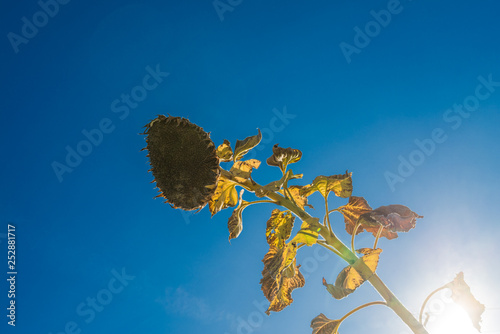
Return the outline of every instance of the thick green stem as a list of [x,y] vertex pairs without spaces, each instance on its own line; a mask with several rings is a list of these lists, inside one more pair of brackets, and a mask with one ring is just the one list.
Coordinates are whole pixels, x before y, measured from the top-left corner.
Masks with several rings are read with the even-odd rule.
[[[389,307],[402,319],[415,334],[429,334],[423,326],[403,305],[382,281],[376,274],[372,272],[366,264],[362,261],[357,261],[358,257],[331,231],[318,222],[314,222],[313,217],[294,203],[288,199],[275,192],[269,192],[266,196],[280,205],[291,211],[303,221],[307,221],[311,223],[313,228],[319,229],[319,233],[325,240],[326,244],[337,250],[341,257],[358,271],[362,277],[369,277],[368,280],[384,299]],[[248,180],[242,183],[236,181],[239,185],[250,191],[254,191],[261,187],[253,181]],[[234,180],[231,174],[224,170],[223,175]]]
[[372,285],[386,301],[388,306],[400,317],[402,321],[406,323],[409,328],[416,334],[429,334],[424,327],[404,306],[382,281],[377,274],[373,274],[368,280]]

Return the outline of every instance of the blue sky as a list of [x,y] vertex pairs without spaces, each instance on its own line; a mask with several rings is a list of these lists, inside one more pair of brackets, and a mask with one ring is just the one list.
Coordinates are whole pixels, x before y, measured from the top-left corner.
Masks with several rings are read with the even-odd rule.
[[[251,207],[244,212],[244,230],[238,239],[227,242],[229,209],[211,218],[207,208],[196,215],[175,210],[156,198],[144,148],[143,126],[159,113],[185,117],[209,131],[216,146],[226,138],[232,143],[263,130],[263,141],[252,157],[265,161],[275,143],[303,150],[303,159],[291,168],[305,177],[296,184],[309,184],[317,176],[353,172],[354,195],[365,197],[373,208],[389,204],[405,204],[424,217],[414,230],[392,241],[380,240],[383,251],[377,273],[411,311],[416,313],[427,293],[463,272],[476,297],[487,306],[483,324],[484,332],[499,332],[497,270],[494,256],[498,251],[499,155],[500,83],[498,3],[492,0],[474,1],[324,1],[304,2],[219,0],[217,10],[212,1],[86,1],[39,1],[2,5],[0,29],[4,36],[0,49],[3,97],[0,101],[2,153],[0,248],[7,253],[7,224],[16,225],[16,328],[6,325],[7,281],[0,283],[2,333],[147,333],[307,333],[311,319],[320,313],[336,319],[359,304],[380,299],[368,283],[347,299],[336,302],[320,283],[323,276],[331,282],[346,264],[316,247],[299,251],[298,260],[306,277],[306,286],[293,292],[294,304],[279,313],[263,316],[261,309],[268,306],[259,286],[263,256],[269,250],[263,234],[272,206]],[[362,332],[400,334],[408,332],[392,311],[378,306],[350,317],[341,327],[342,333]],[[430,324],[437,334],[444,318],[455,312],[445,295],[433,301],[435,317]],[[252,174],[257,182],[266,183],[280,178],[279,169],[263,165]],[[335,231],[348,243],[342,217],[333,215]],[[317,194],[310,197],[316,208],[310,213],[321,218],[323,212]],[[370,246],[373,237],[363,234],[356,240],[360,246]],[[346,204],[344,200],[331,198],[330,207]],[[475,332],[464,323],[464,333]]]

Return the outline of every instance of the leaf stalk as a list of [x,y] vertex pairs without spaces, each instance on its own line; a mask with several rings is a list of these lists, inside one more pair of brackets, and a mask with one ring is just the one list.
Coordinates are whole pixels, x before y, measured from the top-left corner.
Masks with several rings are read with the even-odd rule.
[[367,307],[374,305],[386,305],[387,307],[387,303],[384,301],[373,301],[375,302],[370,302],[357,307],[346,314],[340,319],[338,320],[337,331],[338,329],[338,328],[343,321],[351,315],[360,310]]
[[351,238],[351,251],[354,252],[355,252],[355,248],[354,244],[355,238],[357,231],[358,230],[360,225],[362,224],[358,223],[357,223],[353,231]]
[[433,291],[427,296],[422,305],[419,316],[419,322],[422,323],[422,320],[423,312],[427,303],[434,294],[448,287],[445,285]]

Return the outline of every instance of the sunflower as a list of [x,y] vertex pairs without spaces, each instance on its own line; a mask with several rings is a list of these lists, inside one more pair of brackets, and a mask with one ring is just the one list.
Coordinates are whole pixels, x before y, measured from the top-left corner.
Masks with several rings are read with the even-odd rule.
[[181,117],[159,115],[159,116],[146,125],[144,133],[146,137],[148,155],[153,176],[160,193],[157,197],[162,197],[175,208],[186,210],[202,209],[206,205],[214,193],[219,177],[219,159],[216,154],[216,148],[208,133],[198,126]]

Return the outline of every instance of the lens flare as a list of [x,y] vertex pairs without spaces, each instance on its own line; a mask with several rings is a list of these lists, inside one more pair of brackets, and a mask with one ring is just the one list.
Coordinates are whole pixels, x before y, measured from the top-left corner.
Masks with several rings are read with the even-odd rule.
[[429,324],[430,333],[435,334],[475,334],[479,332],[474,328],[468,315],[463,308],[457,305],[453,304],[449,304],[444,312],[436,317],[433,322]]

